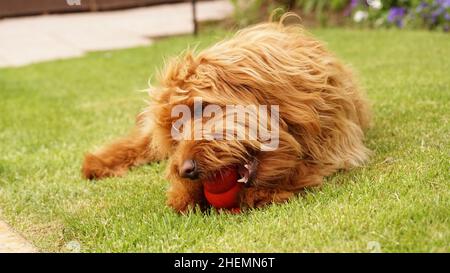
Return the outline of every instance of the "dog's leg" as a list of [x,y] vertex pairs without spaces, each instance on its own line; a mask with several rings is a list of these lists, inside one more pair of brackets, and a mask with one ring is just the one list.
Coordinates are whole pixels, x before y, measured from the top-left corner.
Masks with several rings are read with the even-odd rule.
[[120,176],[126,173],[127,170],[132,167],[158,160],[156,153],[151,149],[150,145],[151,135],[143,132],[137,128],[129,135],[129,136],[115,141],[108,145],[93,153],[89,153],[85,155],[82,171],[83,176],[87,179],[99,179],[114,176]]
[[203,208],[205,204],[205,199],[203,193],[203,188],[201,183],[188,181],[187,182],[176,180],[172,182],[170,187],[167,193],[167,204],[171,207],[176,211],[182,213],[186,212],[191,209],[195,208],[196,204]]
[[257,187],[250,187],[245,189],[241,192],[240,199],[241,207],[246,208],[253,208],[262,207],[269,204],[274,203],[281,203],[285,202],[295,195],[296,192],[277,189]]
[[272,203],[284,203],[297,194],[303,192],[305,188],[309,188],[316,187],[321,185],[324,177],[321,170],[317,166],[313,166],[300,162],[292,172],[290,177],[289,177],[284,181],[274,181],[274,184],[258,185],[258,183],[243,190],[240,196],[241,207],[259,208]]

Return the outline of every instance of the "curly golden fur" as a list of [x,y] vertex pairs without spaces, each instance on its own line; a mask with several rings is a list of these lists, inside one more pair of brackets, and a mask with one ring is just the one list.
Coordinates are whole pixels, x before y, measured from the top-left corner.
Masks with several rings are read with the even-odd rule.
[[[368,159],[369,150],[363,145],[364,131],[370,124],[370,110],[367,102],[354,79],[351,71],[326,49],[324,45],[307,33],[298,25],[284,25],[281,19],[280,23],[264,23],[241,30],[232,37],[196,54],[190,52],[168,64],[160,78],[158,88],[151,93],[152,99],[146,110],[138,116],[136,129],[127,137],[112,143],[99,151],[86,155],[82,171],[86,178],[93,179],[124,174],[130,167],[159,160],[168,159],[168,178],[171,184],[168,194],[168,205],[181,212],[197,205],[206,206],[201,180],[228,166],[257,162],[251,182],[240,193],[239,200],[242,207],[258,207],[274,202],[284,202],[307,187],[320,185],[324,177],[340,169],[347,169],[359,166]],[[272,151],[260,151],[260,140],[174,140],[171,136],[172,123],[171,110],[175,105],[184,104],[193,107],[194,97],[201,97],[204,104],[227,105],[279,105],[279,148]],[[180,166],[188,159],[195,160],[199,175],[194,179],[183,178],[180,174]]]

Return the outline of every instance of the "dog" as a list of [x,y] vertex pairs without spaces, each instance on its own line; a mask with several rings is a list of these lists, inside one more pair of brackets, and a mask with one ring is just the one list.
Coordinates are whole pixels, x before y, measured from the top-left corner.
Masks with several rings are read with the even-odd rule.
[[[370,152],[363,143],[365,130],[371,124],[371,113],[368,101],[358,85],[351,70],[341,62],[299,24],[286,25],[282,18],[280,21],[263,23],[240,30],[233,36],[198,53],[188,51],[168,63],[159,78],[159,86],[150,92],[151,100],[145,110],[138,115],[135,127],[128,136],[115,141],[92,153],[86,153],[82,169],[83,176],[88,179],[98,179],[125,174],[131,167],[168,159],[167,175],[170,185],[167,195],[167,204],[178,212],[185,212],[196,207],[208,208],[203,191],[203,182],[214,177],[224,169],[237,168],[245,185],[239,193],[238,202],[242,208],[257,208],[268,204],[285,202],[308,188],[321,185],[324,178],[341,169],[349,169],[360,166],[368,160]],[[268,127],[277,128],[276,147],[263,149],[267,140],[259,136],[253,139],[193,138],[174,137],[173,133],[184,127],[182,136],[195,134],[193,125],[206,124],[212,117],[190,117],[184,120],[190,122],[174,129],[174,125],[180,116],[173,116],[173,109],[180,105],[195,112],[199,105],[204,108],[214,104],[216,110],[224,110],[229,105],[254,105],[277,106],[278,113],[270,113],[269,117],[277,117],[277,124],[268,122]],[[248,125],[241,125],[238,130],[250,129]],[[194,105],[199,97],[201,102]]]

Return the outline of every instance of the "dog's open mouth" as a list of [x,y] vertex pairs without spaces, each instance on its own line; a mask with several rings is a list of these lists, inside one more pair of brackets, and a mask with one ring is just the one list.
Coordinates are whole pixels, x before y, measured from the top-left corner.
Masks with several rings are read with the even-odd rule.
[[240,206],[239,193],[243,187],[250,184],[255,176],[256,164],[252,162],[244,164],[227,166],[217,171],[213,172],[211,177],[202,181],[204,194],[205,198],[209,204],[218,209],[237,209],[238,212]]
[[246,184],[251,182],[255,178],[257,167],[257,161],[255,160],[250,161],[250,162],[242,164],[229,166],[221,169],[213,173],[210,178],[207,179],[203,182],[216,184],[219,183],[224,184],[233,183],[237,182]]
[[254,177],[255,172],[257,167],[252,165],[257,163],[252,163],[250,164],[239,165],[237,169],[237,172],[239,176],[237,182],[244,183],[250,182]]

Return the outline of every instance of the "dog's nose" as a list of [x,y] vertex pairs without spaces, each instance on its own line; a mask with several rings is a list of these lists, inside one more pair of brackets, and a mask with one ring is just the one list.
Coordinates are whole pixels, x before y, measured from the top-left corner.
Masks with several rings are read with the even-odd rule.
[[193,160],[185,160],[181,166],[179,172],[180,172],[180,176],[184,178],[195,179],[197,179],[199,174],[196,162]]

